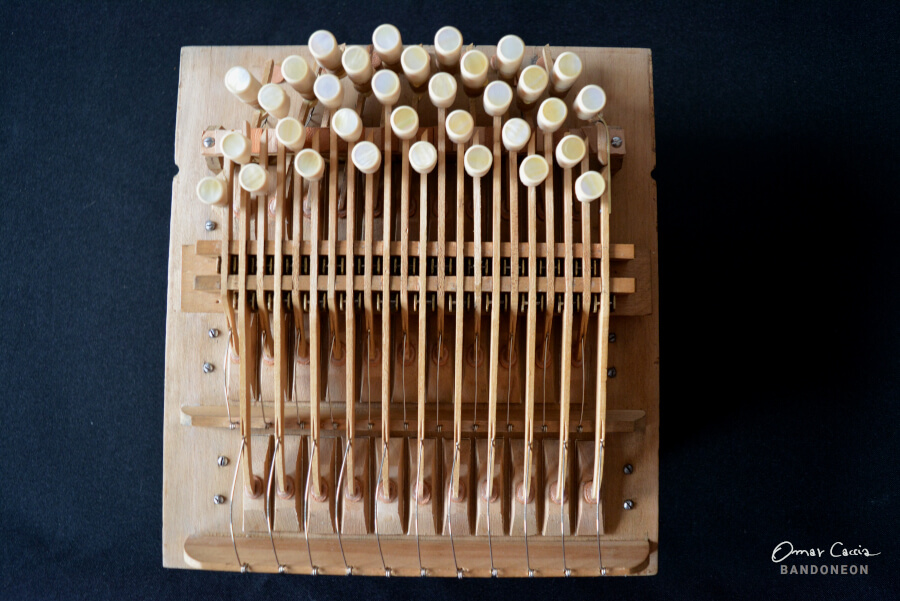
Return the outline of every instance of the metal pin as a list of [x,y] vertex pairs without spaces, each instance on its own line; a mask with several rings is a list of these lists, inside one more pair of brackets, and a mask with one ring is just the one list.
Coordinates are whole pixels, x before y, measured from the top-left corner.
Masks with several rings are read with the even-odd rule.
[[623,504],[623,508],[626,510],[632,510],[634,507],[634,501],[630,499],[627,499]]
[[206,148],[211,148],[214,146],[215,142],[214,138],[210,137],[204,137],[203,142],[203,146]]
[[216,222],[215,222],[211,220],[207,220],[205,223],[205,227],[206,231],[213,231],[215,230],[217,226]]

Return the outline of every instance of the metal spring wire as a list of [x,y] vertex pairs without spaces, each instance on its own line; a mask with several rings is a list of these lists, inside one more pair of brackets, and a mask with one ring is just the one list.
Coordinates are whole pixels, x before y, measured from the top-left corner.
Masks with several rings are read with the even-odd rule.
[[312,440],[313,447],[310,453],[310,460],[307,472],[304,506],[304,531],[310,566],[312,575],[318,575],[318,569],[314,564],[312,558],[309,540],[309,496],[313,459],[318,460],[317,450],[318,440]]
[[343,456],[341,468],[338,477],[335,498],[334,524],[338,539],[342,558],[345,568],[345,574],[348,576],[352,575],[352,568],[347,563],[345,554],[342,542],[341,531],[338,514],[338,501],[343,498],[342,481],[346,466],[348,453],[351,451],[352,441],[348,436],[347,442]]
[[[381,481],[384,462],[388,451],[387,440],[383,441],[382,454],[379,470],[378,477],[376,481],[376,497],[374,505],[374,527],[379,553],[386,578],[392,574],[390,570],[385,564],[378,526],[378,509],[377,496],[379,487],[384,488],[384,487]],[[390,486],[388,486],[387,494],[387,498],[390,499]]]
[[278,557],[276,547],[274,542],[273,527],[273,523],[270,514],[268,498],[271,499],[272,483],[274,479],[274,470],[276,461],[274,459],[277,455],[280,444],[280,439],[276,436],[273,457],[273,461],[271,463],[268,476],[268,483],[266,493],[265,513],[267,526],[273,552],[278,570],[278,573],[282,574],[286,573],[287,567],[281,563]]
[[422,565],[419,532],[419,486],[418,488],[419,474],[421,473],[424,450],[424,440],[419,440],[419,449],[418,451],[414,493],[415,507],[415,526],[417,553],[420,572],[420,576],[424,577],[428,574]]
[[246,443],[246,439],[242,437],[237,461],[235,466],[235,470],[230,495],[230,507],[229,524],[231,540],[237,562],[240,568],[241,573],[245,573],[249,571],[249,565],[242,563],[237,549],[234,531],[233,509],[236,486],[239,470],[243,455],[244,447]]
[[451,548],[455,567],[458,579],[462,579],[463,575],[463,570],[459,568],[455,551],[455,546],[452,528],[451,509],[453,500],[452,495],[453,481],[459,455],[459,442],[455,442],[453,460],[451,468],[450,479],[448,488],[447,503],[447,519],[448,531],[450,536]]

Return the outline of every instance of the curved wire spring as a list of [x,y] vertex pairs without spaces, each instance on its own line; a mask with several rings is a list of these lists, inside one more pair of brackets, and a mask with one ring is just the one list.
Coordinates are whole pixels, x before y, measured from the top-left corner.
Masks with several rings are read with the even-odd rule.
[[318,575],[318,567],[314,565],[312,558],[309,537],[309,493],[310,489],[313,460],[318,461],[318,456],[317,452],[318,440],[312,440],[313,448],[310,454],[310,460],[307,472],[305,496],[304,503],[304,531],[310,566],[312,575]]
[[567,567],[565,541],[565,509],[566,487],[567,472],[566,467],[568,455],[569,442],[565,440],[564,447],[563,459],[560,472],[560,477],[562,480],[562,493],[560,497],[560,519],[561,535],[562,557],[565,578],[571,576],[571,570]]
[[228,338],[226,343],[223,361],[224,369],[224,400],[227,411],[229,425],[229,429],[233,430],[237,428],[238,423],[233,420],[230,407],[229,399],[229,382],[230,378],[231,364],[229,355],[231,346],[231,342],[233,334],[231,328],[228,331]]
[[[379,553],[386,578],[391,575],[391,570],[385,564],[383,552],[380,540],[380,536],[378,528],[378,511],[377,492],[380,486],[383,490],[383,485],[381,481],[383,468],[388,449],[387,441],[383,441],[382,454],[378,475],[376,482],[376,497],[374,511],[374,517],[375,523],[374,527]],[[388,487],[387,494],[388,499],[390,496],[390,487]]]
[[[273,522],[269,513],[269,504],[268,500],[271,496],[276,461],[273,459],[270,466],[268,477],[268,484],[266,494],[265,513],[267,526],[271,544],[276,563],[278,569],[278,573],[282,574],[286,573],[287,566],[281,563],[278,556],[274,540],[273,527]],[[273,457],[277,457],[280,444],[280,439],[276,436]]]
[[422,566],[420,540],[419,537],[419,488],[418,484],[422,466],[424,450],[424,440],[419,440],[419,448],[417,456],[417,463],[415,481],[415,494],[414,498],[415,502],[415,517],[414,515],[417,552],[420,574],[424,578],[427,574],[426,569]]
[[338,514],[338,502],[343,496],[342,483],[343,475],[345,471],[348,454],[351,451],[352,441],[348,436],[347,442],[343,456],[341,467],[338,477],[335,498],[334,526],[337,533],[342,559],[345,567],[345,574],[348,576],[352,575],[352,567],[348,565],[342,543],[341,531]]
[[[491,510],[491,498],[492,494],[487,495],[487,529],[488,535],[491,576],[495,578],[498,576],[498,572],[494,565],[494,561],[492,545]],[[488,450],[488,465],[493,467],[493,456],[496,439],[492,439],[489,443]],[[493,481],[487,483],[493,490]]]
[[[531,481],[528,468],[530,467],[531,461],[526,459],[523,484],[524,485],[523,494],[523,514],[524,536],[527,573],[530,578],[534,577],[534,571],[530,566],[530,557],[528,541],[528,522],[527,507],[528,501],[531,491]],[[529,443],[527,451],[530,460],[533,451],[533,443]]]
[[454,452],[447,497],[447,522],[451,545],[452,554],[458,579],[463,579],[463,570],[459,567],[455,550],[455,546],[452,527],[451,511],[452,503],[452,494],[453,482],[459,456],[459,443],[455,442]]
[[237,562],[240,568],[241,573],[245,573],[249,571],[249,565],[242,562],[237,549],[234,528],[233,509],[236,486],[236,482],[238,478],[239,470],[243,455],[244,448],[246,443],[246,439],[242,437],[237,461],[235,467],[235,471],[232,484],[230,496],[230,507],[229,524],[231,540]]

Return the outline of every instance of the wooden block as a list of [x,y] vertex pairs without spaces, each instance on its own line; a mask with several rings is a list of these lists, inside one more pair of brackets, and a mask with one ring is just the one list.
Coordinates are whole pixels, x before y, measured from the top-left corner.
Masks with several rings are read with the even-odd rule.
[[[485,439],[478,439],[476,445],[477,486],[476,507],[475,534],[487,536],[488,532],[488,514],[490,514],[492,537],[503,536],[507,529],[509,520],[509,496],[507,464],[507,447],[505,439],[500,438],[496,441],[492,459],[489,453],[489,441]],[[487,476],[489,459],[493,461],[493,489],[490,499],[487,498]]]
[[509,442],[510,452],[510,494],[511,498],[510,509],[510,522],[509,535],[514,536],[524,536],[527,520],[527,531],[530,536],[539,534],[538,521],[538,504],[544,498],[538,494],[541,489],[540,483],[541,467],[539,454],[532,452],[532,460],[529,477],[531,484],[527,492],[524,483],[525,444],[523,440],[516,439]]
[[[409,446],[409,496],[408,501],[410,509],[409,513],[408,534],[413,537],[418,529],[419,536],[436,535],[439,531],[441,499],[443,498],[440,487],[438,453],[438,448],[436,439],[427,438],[422,441],[423,450],[420,464],[419,455],[419,445],[417,440],[411,438]],[[418,469],[421,469],[424,488],[420,493],[417,503],[415,485]]]
[[[340,517],[341,533],[345,535],[363,535],[372,532],[371,507],[372,509],[370,479],[371,464],[370,459],[370,447],[366,439],[355,438],[351,451],[353,455],[353,474],[344,472],[341,482],[342,493],[340,499],[341,508]],[[346,449],[346,437],[341,438],[342,449]]]
[[[292,483],[293,487],[293,493],[290,497],[279,495],[278,491],[274,491],[274,500],[273,533],[282,532],[301,532],[303,527],[303,489],[307,456],[306,443],[306,437],[295,435],[285,436],[284,448],[286,461],[285,473]],[[278,483],[273,483],[273,490]]]
[[474,510],[474,497],[472,493],[474,485],[474,472],[473,465],[474,461],[472,440],[464,437],[459,444],[459,450],[455,469],[458,473],[460,488],[458,498],[450,498],[448,492],[451,481],[451,472],[454,468],[454,441],[447,439],[443,440],[443,462],[444,484],[443,489],[444,507],[442,513],[443,535],[449,536],[452,528],[453,537],[469,536],[473,532]]
[[[591,441],[576,441],[576,458],[577,463],[576,470],[577,475],[575,491],[577,495],[576,523],[575,535],[596,535],[598,530],[597,511],[597,503],[593,502],[591,494],[591,487],[593,478],[595,442]],[[599,521],[599,533],[604,534],[602,492],[601,494]]]
[[[310,534],[334,534],[335,492],[335,438],[321,438],[318,443],[318,459],[320,471],[320,480],[323,494],[317,497],[314,490],[306,490],[307,481],[303,483],[305,494],[304,501],[308,509],[308,529]],[[314,455],[314,446],[310,438],[307,443],[310,458],[311,462]],[[312,488],[313,484],[310,480],[308,488]]]
[[[388,442],[388,453],[387,460],[383,461],[384,442],[379,436],[375,441],[376,452],[375,456],[379,471],[383,469],[379,480],[379,473],[375,473],[375,519],[377,531],[381,535],[396,535],[405,533],[407,498],[407,455],[404,449],[406,438],[391,438]],[[383,484],[385,473],[386,471],[390,486],[389,490],[385,490]]]
[[[267,495],[270,467],[273,455],[274,445],[274,437],[270,435],[250,436],[248,443],[253,445],[252,460],[254,475],[260,479],[261,487],[255,496],[251,496],[245,489],[243,493],[242,529],[245,533],[262,532],[268,532],[267,517]],[[242,460],[246,461],[246,453]],[[234,494],[240,494],[237,490]]]
[[[574,458],[571,447],[565,455],[566,459],[565,473],[561,473],[561,467],[559,463],[559,439],[547,438],[542,441],[542,446],[544,465],[543,490],[543,516],[542,535],[547,536],[559,536],[561,531],[567,536],[571,535],[574,515],[575,497],[573,488]],[[561,502],[556,496],[557,480],[562,477],[566,480],[565,494]]]

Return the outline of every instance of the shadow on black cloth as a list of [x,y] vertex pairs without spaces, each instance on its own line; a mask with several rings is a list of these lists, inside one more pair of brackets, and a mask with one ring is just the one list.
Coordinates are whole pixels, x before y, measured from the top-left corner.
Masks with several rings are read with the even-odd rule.
[[[216,599],[252,597],[459,599],[496,595],[512,598],[896,598],[898,591],[898,454],[900,329],[896,240],[898,149],[897,9],[878,2],[788,4],[657,2],[582,7],[585,3],[466,2],[433,7],[328,2],[316,11],[304,3],[5,4],[0,9],[0,134],[6,157],[0,237],[3,289],[1,381],[5,384],[0,504],[0,598],[169,598]],[[660,240],[662,387],[660,574],[642,579],[516,581],[252,576],[164,570],[161,566],[162,410],[168,233],[180,47],[185,45],[302,44],[314,28],[329,28],[339,40],[362,41],[384,20],[397,24],[406,41],[430,41],[439,25],[457,24],[467,40],[488,44],[513,31],[530,43],[652,47],[654,56]],[[870,572],[863,576],[784,576],[770,558],[775,545],[786,539],[803,548],[862,545],[882,555],[866,559]]]

